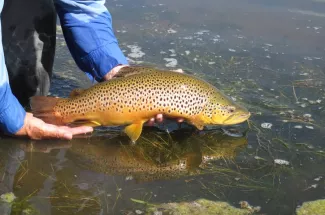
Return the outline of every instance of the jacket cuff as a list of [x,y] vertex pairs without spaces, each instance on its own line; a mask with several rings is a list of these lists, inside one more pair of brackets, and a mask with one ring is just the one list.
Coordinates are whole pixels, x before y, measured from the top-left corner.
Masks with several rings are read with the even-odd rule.
[[94,76],[95,80],[99,82],[103,81],[104,76],[115,67],[119,65],[124,65],[128,64],[126,58],[120,48],[116,42],[112,42],[98,48],[98,49],[94,50],[87,55],[80,60],[82,60],[84,64],[90,64],[91,69],[90,73]]
[[8,84],[7,83],[4,87],[5,92],[3,96],[3,98],[1,98],[0,111],[0,130],[1,130],[5,133],[11,134],[15,134],[17,132],[23,127],[26,114],[26,112],[17,99],[12,93]]

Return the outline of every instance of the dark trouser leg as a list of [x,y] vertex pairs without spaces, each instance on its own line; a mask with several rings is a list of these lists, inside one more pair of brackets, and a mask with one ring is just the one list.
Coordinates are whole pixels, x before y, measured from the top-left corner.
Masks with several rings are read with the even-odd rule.
[[52,0],[5,0],[2,16],[3,43],[5,59],[9,75],[10,83],[13,93],[24,106],[28,104],[29,98],[34,95],[47,95],[49,90],[55,51],[56,25],[56,13]]

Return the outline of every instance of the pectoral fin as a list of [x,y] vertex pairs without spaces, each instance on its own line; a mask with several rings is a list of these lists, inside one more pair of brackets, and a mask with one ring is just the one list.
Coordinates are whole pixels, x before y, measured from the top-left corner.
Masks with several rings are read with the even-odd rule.
[[199,130],[203,130],[204,126],[203,124],[192,124]]
[[143,123],[145,122],[139,122],[137,123],[136,123],[129,125],[125,127],[124,131],[130,138],[134,143],[140,136],[142,132]]
[[203,130],[204,126],[205,125],[203,121],[197,118],[193,119],[192,120],[191,118],[190,123],[195,126],[198,130]]
[[79,121],[75,121],[70,124],[69,125],[73,127],[82,126],[84,126],[97,127],[102,125],[98,122],[96,121],[80,120],[77,120]]

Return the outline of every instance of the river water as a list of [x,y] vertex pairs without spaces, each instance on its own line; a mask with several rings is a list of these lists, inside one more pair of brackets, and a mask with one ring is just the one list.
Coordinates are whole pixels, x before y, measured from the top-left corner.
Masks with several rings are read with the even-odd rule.
[[[137,145],[130,145],[127,137],[121,133],[119,128],[99,128],[91,135],[78,137],[71,141],[33,141],[2,138],[0,148],[1,192],[14,192],[17,198],[11,208],[4,204],[3,210],[11,210],[13,214],[81,214],[139,214],[145,211],[145,203],[154,204],[173,202],[189,202],[200,199],[226,202],[235,207],[240,207],[239,201],[246,201],[251,205],[261,207],[260,214],[295,214],[295,210],[304,202],[324,198],[325,124],[325,65],[324,61],[325,45],[325,0],[211,0],[145,1],[115,0],[106,4],[113,17],[114,28],[121,47],[131,63],[170,69],[181,69],[206,80],[246,107],[253,113],[248,123],[244,123],[233,128],[237,133],[233,134],[229,128],[225,131],[213,128],[198,132],[185,125],[178,129],[172,122],[161,125],[157,128],[146,128]],[[91,84],[74,63],[66,47],[62,33],[58,26],[57,47],[51,95],[67,97],[72,89],[87,87]]]

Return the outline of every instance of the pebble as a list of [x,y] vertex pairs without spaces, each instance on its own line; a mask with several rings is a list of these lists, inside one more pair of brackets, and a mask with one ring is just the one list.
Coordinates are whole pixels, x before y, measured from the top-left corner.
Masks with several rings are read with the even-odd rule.
[[262,122],[261,127],[267,129],[271,129],[272,126],[274,126],[270,123],[263,123]]
[[173,29],[172,30],[171,28],[166,31],[170,34],[178,33],[177,32],[177,31]]
[[322,176],[320,176],[314,179],[316,181],[320,181],[322,178]]
[[135,213],[138,214],[142,214],[144,212],[140,210],[136,210]]
[[306,118],[311,118],[311,114],[304,114],[303,117]]
[[289,165],[290,163],[288,161],[280,159],[275,159],[274,162],[275,164],[284,165]]

